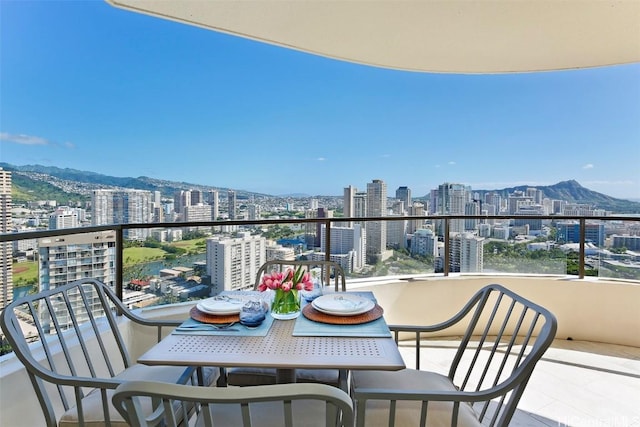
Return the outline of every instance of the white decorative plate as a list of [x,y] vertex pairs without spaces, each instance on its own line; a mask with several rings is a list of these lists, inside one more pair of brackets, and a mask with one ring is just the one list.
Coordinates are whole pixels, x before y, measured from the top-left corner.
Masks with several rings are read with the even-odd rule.
[[364,313],[374,308],[375,304],[373,301],[367,298],[346,293],[331,293],[317,298],[311,302],[313,308],[323,313],[336,316],[352,316]]
[[243,306],[244,302],[241,298],[212,297],[201,301],[197,303],[196,307],[201,311],[208,314],[219,315],[223,315],[238,314]]

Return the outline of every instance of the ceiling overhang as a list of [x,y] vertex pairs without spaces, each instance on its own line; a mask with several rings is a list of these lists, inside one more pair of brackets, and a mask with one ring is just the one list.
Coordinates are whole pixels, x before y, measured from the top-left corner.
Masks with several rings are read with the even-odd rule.
[[640,0],[609,1],[605,0],[332,0],[105,0],[110,4],[125,9],[301,51],[341,60],[387,68],[438,73],[494,73],[527,72],[583,68],[640,62]]

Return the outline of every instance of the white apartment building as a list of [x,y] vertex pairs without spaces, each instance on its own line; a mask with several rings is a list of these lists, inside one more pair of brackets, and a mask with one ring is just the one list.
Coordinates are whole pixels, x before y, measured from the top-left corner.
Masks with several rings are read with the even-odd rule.
[[[61,286],[73,281],[84,278],[93,278],[113,287],[115,283],[115,250],[116,234],[113,230],[103,232],[85,233],[38,239],[39,265],[39,291],[43,291]],[[95,316],[99,317],[103,314],[100,309],[101,305],[97,299],[97,295],[87,294],[88,301],[96,301],[92,305],[97,308],[92,311]],[[64,301],[52,302],[58,305],[53,308],[60,313],[67,313],[68,311]],[[59,317],[64,319],[61,325],[63,329],[71,323],[71,318],[66,314]],[[75,300],[80,300],[81,294],[70,295],[72,307]],[[89,319],[83,318],[77,321],[82,322]]]
[[[342,227],[332,226],[330,230],[331,249],[330,258],[334,255],[348,255],[348,257],[336,257],[335,261],[339,263],[347,273],[356,272],[360,271],[365,265],[366,259],[366,230],[359,224],[355,224],[351,227]],[[326,228],[323,224],[321,228],[321,251],[322,257],[318,259],[323,261],[326,251]]]
[[[0,309],[2,309],[12,301],[13,297],[12,252],[13,246],[11,242],[0,243]],[[12,185],[11,172],[0,168],[0,233],[10,233],[12,225],[12,198],[11,191]]]
[[450,258],[450,271],[466,273],[473,272],[483,272],[483,249],[485,240],[470,233],[455,233],[451,235]]
[[94,278],[101,281],[110,286],[115,286],[115,251],[116,233],[112,231],[76,234],[54,237],[50,237],[38,239],[39,265],[39,287],[40,291],[51,289],[82,278]]
[[60,207],[54,212],[49,216],[49,229],[54,229],[75,228],[80,226],[80,220],[77,209],[72,209],[68,207],[63,206]]
[[258,236],[253,236],[248,232],[242,232],[237,238],[223,237],[216,237],[207,239],[207,250],[206,254],[207,266],[207,273],[211,278],[213,287],[212,292],[216,294],[225,290],[237,290],[253,288],[258,269],[266,262],[266,238]]
[[[356,255],[354,251],[352,251],[346,254],[330,254],[330,261],[337,263],[344,271],[346,273],[354,271],[354,260]],[[326,252],[313,252],[308,255],[308,260],[313,261],[325,261]]]
[[273,244],[275,245],[266,245],[266,261],[281,260],[290,260],[292,261],[296,259],[295,250],[291,247],[284,247],[281,245]]
[[[183,210],[183,217],[185,222],[194,222],[209,221],[214,220],[213,214],[213,210],[212,206],[201,203],[185,206]],[[211,231],[211,227],[186,227],[186,232],[201,231]]]
[[[153,197],[151,191],[139,190],[106,190],[102,189],[92,191],[92,225],[103,225],[137,223],[151,223],[153,219]],[[124,237],[133,240],[139,240],[144,241],[149,235],[149,229],[130,229],[124,231]]]
[[[343,217],[352,217],[356,216],[355,209],[355,197],[357,190],[354,186],[350,185],[344,188],[343,193]],[[347,222],[341,225],[348,227],[352,226],[352,222]]]
[[410,253],[413,255],[429,256],[438,257],[437,247],[438,239],[436,234],[430,229],[418,229],[413,235],[411,240]]

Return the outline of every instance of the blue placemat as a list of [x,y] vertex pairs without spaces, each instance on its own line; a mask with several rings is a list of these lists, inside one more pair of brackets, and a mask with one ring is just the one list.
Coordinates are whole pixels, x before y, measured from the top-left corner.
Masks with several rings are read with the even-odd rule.
[[[293,332],[292,336],[300,336],[353,337],[390,337],[391,333],[383,317],[363,324],[349,325],[340,324],[336,325],[316,322],[306,318],[302,313],[295,321]],[[350,292],[370,299],[376,301],[371,291],[364,291],[362,292]]]

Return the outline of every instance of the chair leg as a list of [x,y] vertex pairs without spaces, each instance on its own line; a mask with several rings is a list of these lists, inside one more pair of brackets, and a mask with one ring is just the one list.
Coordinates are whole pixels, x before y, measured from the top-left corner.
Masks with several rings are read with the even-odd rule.
[[217,380],[216,385],[218,387],[227,387],[228,383],[227,382],[227,372],[225,368],[221,367],[219,369],[219,376]]

